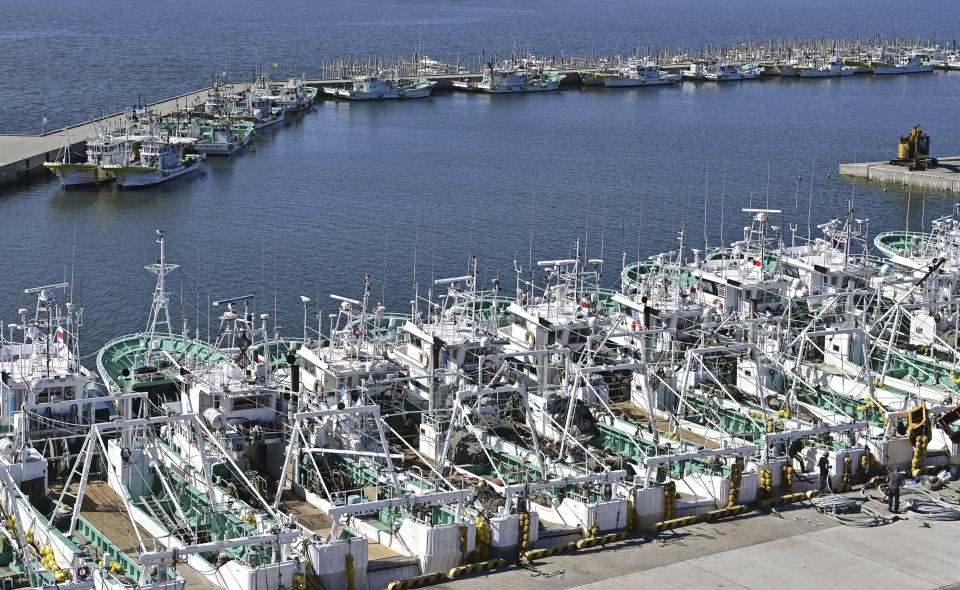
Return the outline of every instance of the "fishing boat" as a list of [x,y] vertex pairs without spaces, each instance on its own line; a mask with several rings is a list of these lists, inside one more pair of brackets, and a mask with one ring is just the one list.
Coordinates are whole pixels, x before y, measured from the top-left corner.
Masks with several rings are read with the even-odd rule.
[[204,102],[203,108],[203,112],[208,115],[219,116],[229,113],[233,108],[234,100],[224,92],[220,84],[214,83]]
[[[129,547],[127,539],[114,541],[107,535],[106,521],[116,525],[114,514],[98,515],[93,523],[95,512],[90,512],[91,506],[103,510],[84,493],[89,491],[85,481],[70,488],[77,507],[86,499],[82,509],[71,506],[49,493],[54,476],[48,471],[48,461],[35,449],[27,445],[18,448],[12,438],[0,438],[0,509],[5,514],[4,546],[0,552],[0,569],[3,573],[3,583],[9,587],[25,587],[96,588],[102,590],[186,590],[186,581],[172,566],[161,559],[154,561],[156,552],[146,551],[137,555],[129,549],[121,549],[117,542]],[[69,469],[77,473],[77,465],[71,465]],[[116,529],[108,530],[116,537]],[[145,560],[151,567],[142,566]]]
[[875,75],[892,75],[897,74],[928,73],[933,72],[934,67],[930,64],[924,64],[922,56],[917,55],[907,59],[901,58],[891,62],[878,61],[869,63]]
[[352,100],[378,100],[424,98],[429,97],[436,82],[424,79],[400,79],[384,77],[380,76],[363,76],[355,78],[350,87],[346,88],[332,87],[323,87],[324,94],[337,98],[342,98]]
[[750,69],[744,70],[732,64],[720,64],[718,65],[708,66],[702,75],[704,80],[711,81],[739,81],[751,79],[756,79],[759,75],[757,71]]
[[488,62],[482,78],[479,82],[459,80],[453,82],[453,87],[465,90],[494,94],[537,92],[558,90],[560,81],[566,76],[561,74],[542,70],[535,73],[530,73],[522,67],[496,68],[492,62]]
[[272,83],[268,81],[266,83],[270,90],[270,94],[277,97],[276,104],[286,111],[293,112],[300,112],[311,107],[316,99],[318,92],[317,88],[307,85],[303,76],[295,76],[289,78],[282,83]]
[[777,62],[776,67],[781,77],[799,77],[800,73],[798,67],[800,59],[795,57],[781,62]]
[[230,155],[246,146],[254,134],[255,125],[249,121],[225,119],[214,119],[207,121],[200,121],[196,126],[197,141],[193,146],[197,152],[207,155]]
[[283,108],[274,105],[274,101],[279,97],[262,94],[254,94],[252,89],[248,89],[243,99],[239,100],[230,113],[230,118],[236,120],[249,121],[253,123],[255,131],[282,123],[285,119],[285,112]]
[[124,149],[124,141],[122,137],[107,133],[104,129],[97,126],[94,134],[87,136],[86,141],[86,162],[73,162],[70,143],[68,136],[55,162],[44,162],[44,167],[56,175],[64,187],[74,187],[107,182],[114,178],[104,170],[104,166],[124,163],[127,156]]
[[604,78],[603,83],[605,87],[627,87],[661,85],[667,85],[675,83],[673,79],[664,79],[660,72],[656,67],[644,64],[640,62],[630,62],[619,70],[616,76]]
[[823,63],[812,62],[806,65],[796,67],[799,77],[805,78],[826,77],[835,77],[853,75],[855,72],[855,68],[851,66],[844,66],[841,59],[835,59],[831,61]]
[[104,165],[103,169],[117,180],[119,186],[126,188],[134,188],[159,184],[198,170],[205,155],[193,152],[198,139],[163,134],[145,137],[129,138],[128,145],[131,154],[130,163]]
[[58,450],[49,456],[50,465],[56,475],[70,469],[68,461],[76,439],[96,421],[105,421],[117,413],[96,375],[80,363],[79,336],[83,313],[68,298],[69,282],[27,289],[25,293],[37,295],[35,314],[29,318],[27,308],[20,309],[19,322],[10,324],[9,339],[0,336],[0,433],[17,433],[21,440],[31,444],[36,438],[42,451]]
[[684,79],[697,80],[703,80],[706,72],[707,65],[702,63],[698,63],[691,63],[687,69],[682,71],[681,74]]

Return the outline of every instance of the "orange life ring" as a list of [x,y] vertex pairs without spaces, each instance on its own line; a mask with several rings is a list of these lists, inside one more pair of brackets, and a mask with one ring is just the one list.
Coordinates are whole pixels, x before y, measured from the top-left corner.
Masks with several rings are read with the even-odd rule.
[[721,300],[719,298],[715,298],[713,301],[714,306],[715,305],[717,305],[721,304]]
[[643,326],[641,322],[637,320],[633,320],[631,324],[631,330],[634,331],[639,331],[643,330]]

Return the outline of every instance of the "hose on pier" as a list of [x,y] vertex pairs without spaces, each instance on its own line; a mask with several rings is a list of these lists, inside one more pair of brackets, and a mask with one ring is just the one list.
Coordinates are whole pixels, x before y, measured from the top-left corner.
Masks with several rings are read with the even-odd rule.
[[946,503],[942,501],[926,498],[909,498],[904,500],[904,512],[912,518],[917,518],[922,520],[939,521],[951,521],[960,520],[960,511]]

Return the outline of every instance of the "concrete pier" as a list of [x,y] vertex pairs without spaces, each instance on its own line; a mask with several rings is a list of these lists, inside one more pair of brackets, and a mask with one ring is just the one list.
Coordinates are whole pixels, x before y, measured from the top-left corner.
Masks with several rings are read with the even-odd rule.
[[840,175],[858,178],[863,178],[888,184],[954,192],[960,192],[960,157],[938,158],[940,164],[935,168],[923,171],[910,171],[907,167],[891,165],[887,162],[876,162],[841,164],[839,168]]

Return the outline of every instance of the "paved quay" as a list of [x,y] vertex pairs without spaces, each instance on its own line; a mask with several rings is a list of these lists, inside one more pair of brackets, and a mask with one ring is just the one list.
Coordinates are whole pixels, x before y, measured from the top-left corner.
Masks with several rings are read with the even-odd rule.
[[960,534],[960,522],[928,522],[907,519],[880,527],[862,528],[845,526],[807,506],[780,509],[779,515],[754,513],[742,517],[710,524],[700,524],[659,535],[656,539],[634,539],[604,548],[559,555],[531,562],[531,568],[512,568],[437,586],[454,590],[560,590],[564,589],[595,590],[614,588],[712,588],[728,590],[780,590],[820,588],[857,589],[897,588],[903,590],[944,588],[960,582],[960,555],[955,551]]
[[901,187],[908,186],[922,189],[960,192],[960,157],[938,158],[938,167],[923,171],[910,171],[907,167],[892,165],[887,162],[875,162],[840,164],[839,169],[840,175],[857,178],[864,178],[873,181],[897,185]]

